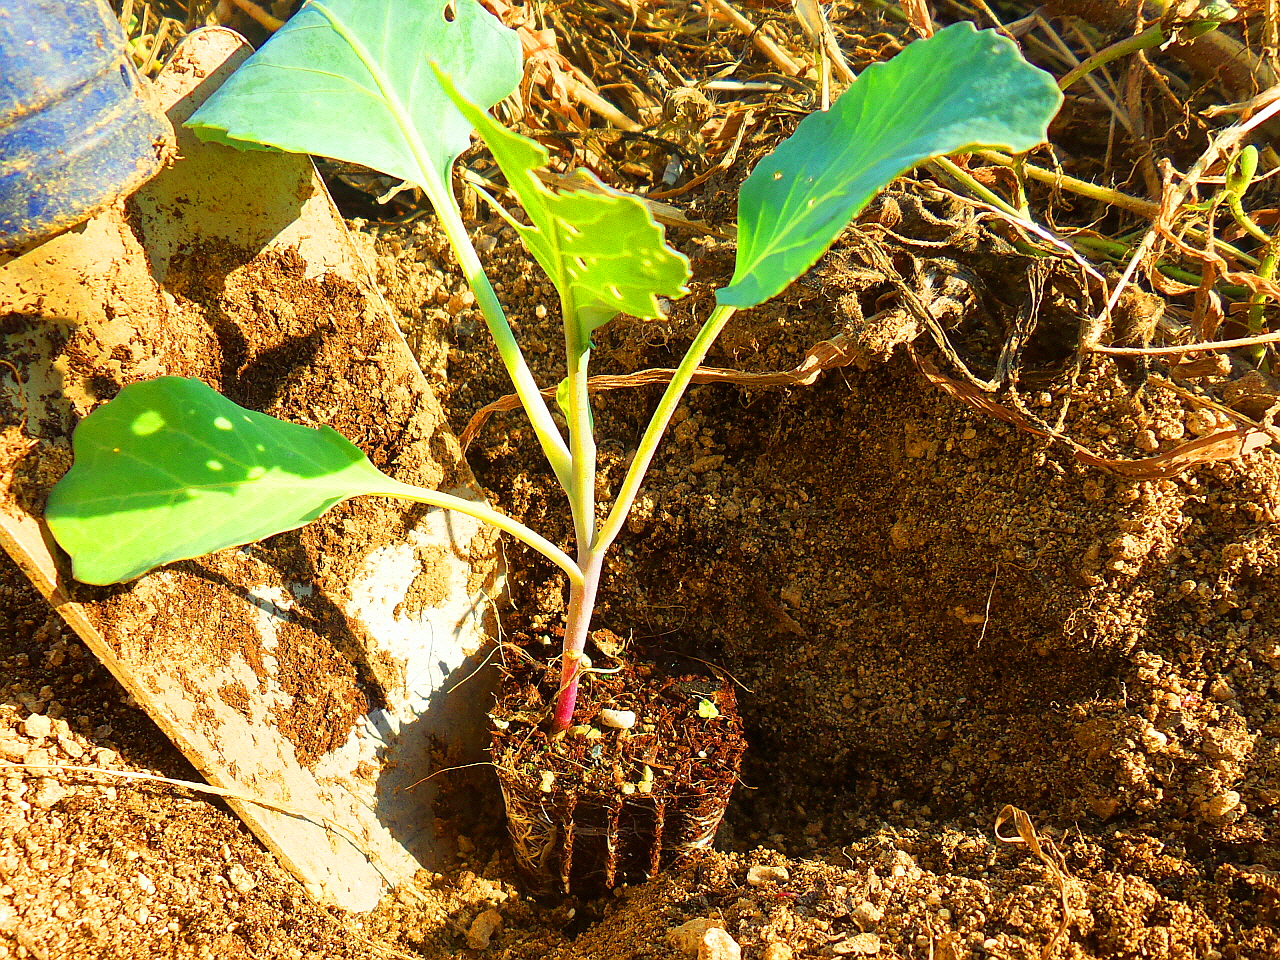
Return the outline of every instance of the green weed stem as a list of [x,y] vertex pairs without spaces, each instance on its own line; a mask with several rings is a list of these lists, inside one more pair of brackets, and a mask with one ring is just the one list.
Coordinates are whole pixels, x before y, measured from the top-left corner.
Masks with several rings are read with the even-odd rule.
[[1161,25],[1156,24],[1141,33],[1124,39],[1101,50],[1089,57],[1062,77],[1058,83],[1059,89],[1064,91],[1095,69],[1129,54],[1156,46],[1165,41],[1165,34]]

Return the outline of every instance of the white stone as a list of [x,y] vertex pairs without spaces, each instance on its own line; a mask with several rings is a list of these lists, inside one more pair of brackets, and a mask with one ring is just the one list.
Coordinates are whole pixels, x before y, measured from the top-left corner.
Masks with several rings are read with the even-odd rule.
[[860,933],[835,945],[831,950],[837,955],[844,955],[867,956],[877,954],[881,948],[881,941],[879,936],[873,933]]
[[39,714],[31,714],[24,722],[23,727],[25,735],[36,740],[42,740],[50,735],[52,728],[52,720],[47,716]]
[[70,794],[58,781],[46,778],[40,781],[40,785],[31,799],[32,805],[42,809],[49,809]]
[[739,945],[729,933],[720,927],[710,927],[705,932],[699,946],[697,956],[699,960],[741,960],[741,950]]
[[696,918],[680,925],[669,931],[666,936],[667,942],[677,950],[691,957],[699,954],[704,936],[709,929],[716,928],[723,929],[723,924],[719,921],[706,918]]
[[637,719],[636,712],[628,710],[617,710],[609,708],[604,708],[599,711],[598,718],[603,725],[620,730],[630,729],[635,726]]
[[240,863],[232,863],[226,873],[226,879],[237,892],[246,893],[255,888],[256,882],[248,871]]
[[747,873],[747,883],[751,886],[760,886],[766,883],[785,883],[789,878],[789,873],[785,867],[759,864],[750,867]]
[[875,927],[883,918],[883,911],[870,901],[862,901],[853,912],[853,917],[858,924],[863,927]]

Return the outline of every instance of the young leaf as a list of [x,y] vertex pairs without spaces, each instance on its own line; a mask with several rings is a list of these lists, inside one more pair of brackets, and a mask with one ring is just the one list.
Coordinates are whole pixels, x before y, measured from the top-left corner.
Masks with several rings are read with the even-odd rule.
[[300,527],[350,496],[384,490],[390,483],[357,448],[330,427],[312,429],[242,408],[197,380],[167,377],[126,386],[114,399],[95,410],[77,427],[73,439],[74,465],[50,493],[45,517],[56,540],[72,556],[75,579],[94,584],[121,583],[169,561],[191,558]]
[[268,147],[355,162],[427,188],[430,176],[447,186],[452,162],[469,144],[470,127],[441,90],[429,63],[439,62],[469,99],[489,107],[514,91],[522,75],[518,37],[472,0],[310,0],[185,123],[202,139],[248,149]]
[[439,82],[469,123],[481,134],[533,225],[526,225],[506,216],[561,294],[566,324],[577,324],[578,341],[585,350],[591,331],[623,312],[647,320],[664,316],[656,297],[682,297],[690,272],[687,258],[666,245],[663,232],[640,199],[609,188],[585,170],[577,172],[583,189],[549,189],[535,172],[546,165],[549,155],[540,145],[501,126],[455,88],[449,77],[439,70]]
[[888,62],[869,66],[826,113],[814,113],[804,119],[790,138],[759,162],[740,190],[736,269],[730,285],[716,292],[721,306],[752,307],[781,292],[821,256],[858,211],[885,185],[923,160],[978,146],[999,147],[1020,153],[1045,140],[1047,126],[1063,100],[1052,76],[1026,63],[1014,43],[992,31],[976,31],[969,22],[961,22],[911,44]]

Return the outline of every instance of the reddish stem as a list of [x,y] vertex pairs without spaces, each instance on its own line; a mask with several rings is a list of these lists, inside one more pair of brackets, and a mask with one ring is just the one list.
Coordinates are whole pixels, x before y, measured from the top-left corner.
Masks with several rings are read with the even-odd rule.
[[581,587],[571,587],[563,647],[561,678],[551,728],[553,734],[568,729],[572,724],[580,680],[587,664],[584,653],[598,588],[604,551],[596,554],[588,549],[580,552],[579,565],[583,572],[583,583]]

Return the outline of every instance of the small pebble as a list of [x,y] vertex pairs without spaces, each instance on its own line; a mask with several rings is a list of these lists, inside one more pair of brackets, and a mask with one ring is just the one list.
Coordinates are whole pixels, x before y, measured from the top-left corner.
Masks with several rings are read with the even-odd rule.
[[23,729],[26,736],[35,740],[42,740],[49,736],[52,730],[52,720],[47,716],[39,714],[32,714],[23,722]]
[[1088,801],[1089,807],[1094,814],[1101,819],[1106,820],[1113,816],[1119,808],[1119,804],[1116,799],[1108,797],[1095,797]]
[[1215,701],[1221,703],[1233,700],[1236,696],[1235,692],[1232,688],[1225,680],[1218,678],[1211,683],[1209,689],[1209,695]]
[[248,871],[240,863],[234,863],[229,866],[226,872],[226,878],[229,884],[239,893],[247,893],[255,888],[256,882]]
[[1167,735],[1160,731],[1153,728],[1149,728],[1142,733],[1141,737],[1146,751],[1150,753],[1162,753],[1168,746],[1168,739]]
[[724,929],[720,921],[705,918],[697,918],[686,922],[674,928],[667,933],[666,940],[675,949],[690,956],[699,955],[705,934],[712,928]]
[[858,924],[863,927],[874,927],[883,919],[883,911],[870,901],[862,901],[853,912],[853,917]]
[[45,778],[40,781],[40,785],[30,800],[33,806],[43,809],[49,809],[69,795],[69,791],[56,780]]
[[1206,803],[1205,810],[1207,817],[1214,819],[1222,819],[1234,812],[1241,804],[1241,796],[1239,792],[1232,790],[1226,790],[1213,797]]
[[762,956],[762,960],[792,960],[794,952],[790,946],[781,942],[774,942],[765,946]]
[[750,867],[747,873],[747,883],[751,886],[761,886],[767,883],[785,883],[789,878],[789,873],[785,867],[759,864]]
[[833,953],[837,955],[861,955],[865,956],[877,954],[881,948],[881,941],[879,935],[872,933],[861,933],[836,944],[831,948]]
[[491,908],[478,915],[472,922],[466,934],[466,941],[469,948],[479,950],[487,949],[493,936],[501,929],[503,923],[501,915],[497,910]]
[[617,710],[609,708],[604,708],[599,711],[598,718],[603,725],[616,729],[625,730],[635,726],[637,719],[636,712],[628,710]]
[[698,960],[741,960],[741,950],[739,945],[729,933],[720,927],[710,927],[704,933],[697,952]]

